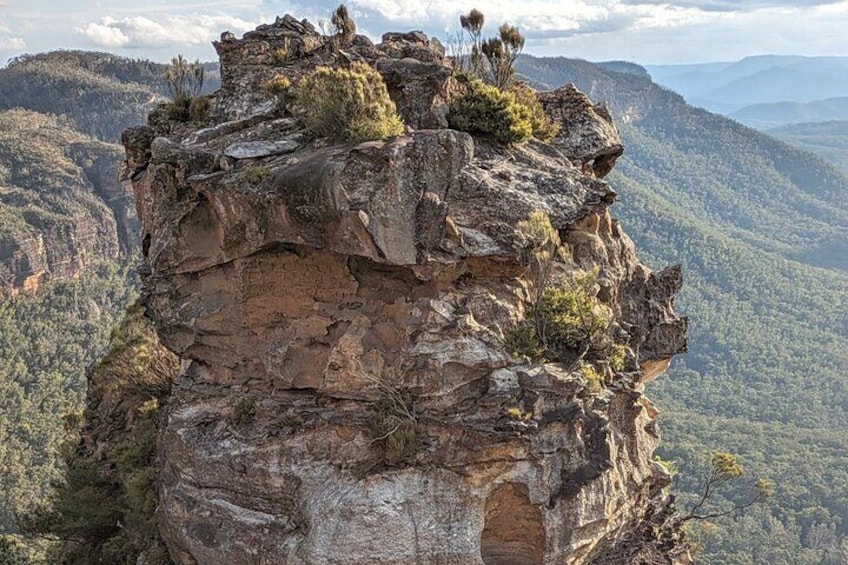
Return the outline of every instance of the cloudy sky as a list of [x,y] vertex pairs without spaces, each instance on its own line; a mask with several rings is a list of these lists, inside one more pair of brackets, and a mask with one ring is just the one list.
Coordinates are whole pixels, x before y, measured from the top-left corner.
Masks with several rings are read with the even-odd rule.
[[[503,20],[518,25],[528,39],[526,51],[538,55],[561,55],[595,60],[624,59],[646,64],[736,60],[754,54],[848,55],[848,0],[484,0],[348,0],[348,4],[361,31],[376,39],[387,30],[422,29],[441,39],[458,29],[458,16],[476,6],[484,12],[492,30]],[[286,12],[315,21],[325,18],[340,0],[0,0],[0,65],[15,54],[65,48],[112,51],[131,57],[165,61],[178,52],[206,60],[216,58],[210,44],[224,29],[239,34]]]

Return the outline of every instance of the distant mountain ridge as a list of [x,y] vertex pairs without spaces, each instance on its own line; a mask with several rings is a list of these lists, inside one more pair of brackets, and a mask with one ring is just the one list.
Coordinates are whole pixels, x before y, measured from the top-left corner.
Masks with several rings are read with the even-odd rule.
[[730,114],[732,118],[758,129],[773,128],[784,125],[814,122],[828,122],[844,120],[848,120],[848,96],[808,102],[777,102],[756,104],[742,108]]
[[87,266],[103,260],[117,260],[128,255],[137,246],[138,225],[131,194],[118,181],[118,168],[124,151],[117,145],[122,129],[146,120],[146,113],[165,93],[164,66],[146,61],[129,60],[110,54],[73,51],[60,51],[18,57],[0,71],[0,261],[0,292],[36,288],[46,279],[75,277]]
[[[30,55],[23,55],[11,60],[7,67],[0,69],[0,109],[24,108],[38,112],[65,116],[74,128],[90,136],[109,142],[118,142],[122,131],[129,126],[146,122],[147,113],[168,95],[164,75],[165,65],[143,60],[134,60],[107,53],[79,51],[54,51]],[[205,65],[206,77],[204,92],[210,92],[218,88],[220,82],[216,64]]]
[[711,63],[687,65],[647,65],[646,69],[657,83],[678,92],[694,105],[718,112],[728,114],[754,104],[778,102],[809,102],[848,95],[848,57],[815,57],[764,55],[745,58],[735,63]]
[[[44,279],[74,277],[86,266],[100,260],[116,260],[136,249],[138,224],[131,195],[116,177],[124,151],[118,144],[123,129],[146,122],[148,112],[167,97],[164,65],[144,60],[134,60],[107,53],[78,51],[57,51],[16,57],[0,70],[0,260],[0,291],[37,287]],[[206,64],[204,93],[220,86],[217,64]]]
[[848,174],[848,121],[827,121],[819,122],[790,124],[766,130],[768,134],[794,146],[810,151],[822,157],[835,164],[843,173]]

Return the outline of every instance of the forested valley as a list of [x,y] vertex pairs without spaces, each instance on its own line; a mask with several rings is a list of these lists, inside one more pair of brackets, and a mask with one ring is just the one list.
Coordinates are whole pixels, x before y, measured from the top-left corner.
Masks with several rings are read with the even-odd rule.
[[[655,268],[681,263],[685,282],[676,306],[691,318],[689,353],[674,361],[668,373],[648,386],[647,392],[661,412],[661,458],[672,461],[679,471],[674,484],[681,508],[692,507],[701,489],[709,452],[728,451],[738,455],[748,478],[769,477],[777,483],[777,493],[767,504],[748,509],[745,514],[694,526],[692,536],[701,541],[698,561],[717,565],[768,564],[840,564],[848,557],[848,301],[848,255],[843,241],[848,229],[848,179],[829,163],[726,118],[687,105],[680,96],[652,83],[642,68],[619,64],[589,64],[581,60],[523,58],[519,69],[541,89],[571,82],[611,108],[625,141],[626,152],[608,179],[620,196],[612,210],[635,242],[640,256]],[[740,486],[718,496],[717,507],[727,507],[744,496]]]
[[[641,258],[656,269],[681,262],[686,278],[677,310],[691,318],[690,352],[673,363],[667,375],[648,386],[648,393],[661,412],[661,457],[678,469],[674,485],[682,510],[695,503],[710,452],[721,450],[737,454],[749,478],[768,476],[778,484],[774,498],[739,515],[693,526],[691,537],[699,541],[698,562],[716,565],[775,564],[842,564],[848,557],[848,252],[844,239],[848,229],[848,178],[823,160],[722,117],[688,106],[681,97],[652,83],[642,68],[622,63],[597,65],[575,60],[521,58],[517,68],[536,88],[551,88],[570,82],[611,107],[628,149],[608,179],[620,196],[612,210],[636,244]],[[61,456],[78,421],[85,392],[85,372],[105,350],[110,331],[137,294],[131,256],[124,252],[117,259],[90,261],[77,277],[44,281],[36,293],[5,293],[0,300],[0,493],[0,534],[16,534],[16,516],[47,500],[51,483],[61,479]],[[24,108],[0,116],[65,128],[79,143],[115,144],[123,127],[143,121],[148,108],[162,93],[161,66],[106,55],[68,52],[20,58],[0,72],[0,109]],[[53,161],[26,161],[27,175],[12,177],[10,159],[0,154],[0,218],[42,217],[54,223],[67,221],[74,209],[64,199],[53,200],[46,213],[38,210],[56,179]],[[739,499],[743,483],[713,500],[718,507]],[[90,209],[107,210],[90,192]],[[9,557],[19,538],[4,538]],[[74,180],[78,164],[62,169]]]

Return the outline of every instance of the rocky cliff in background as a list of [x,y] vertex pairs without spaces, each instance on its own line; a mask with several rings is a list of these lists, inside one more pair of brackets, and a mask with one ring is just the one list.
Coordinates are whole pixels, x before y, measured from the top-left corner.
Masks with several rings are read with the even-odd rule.
[[64,119],[19,109],[0,112],[0,249],[0,291],[34,290],[46,278],[62,279],[75,276],[85,267],[101,260],[113,260],[137,247],[139,226],[129,187],[118,182],[117,175],[121,147],[96,140],[74,131]]
[[[651,458],[658,441],[654,410],[643,394],[643,382],[659,373],[673,355],[686,348],[686,324],[671,308],[681,277],[677,268],[654,274],[637,261],[632,243],[608,212],[616,194],[602,178],[622,149],[609,115],[572,88],[544,97],[547,110],[563,123],[555,143],[505,148],[446,128],[447,105],[455,85],[441,45],[420,34],[387,34],[378,46],[359,36],[343,51],[332,50],[310,24],[286,17],[237,39],[226,33],[216,46],[221,56],[222,89],[212,97],[211,121],[201,129],[165,123],[160,112],[151,116],[150,125],[127,130],[125,176],[132,180],[142,227],[146,303],[163,343],[183,359],[182,371],[172,387],[159,443],[159,526],[172,558],[179,563],[451,563],[671,563],[683,558],[665,492],[669,476]],[[560,364],[534,365],[508,354],[504,334],[526,314],[531,290],[525,280],[528,239],[518,225],[537,210],[549,215],[572,259],[555,265],[560,276],[597,270],[596,296],[615,316],[610,332],[627,348],[623,369],[596,362],[602,385]],[[380,70],[410,133],[390,140],[341,145],[310,137],[280,99],[260,86],[280,74],[295,79],[314,67],[361,59]],[[570,135],[588,131],[591,141]]]

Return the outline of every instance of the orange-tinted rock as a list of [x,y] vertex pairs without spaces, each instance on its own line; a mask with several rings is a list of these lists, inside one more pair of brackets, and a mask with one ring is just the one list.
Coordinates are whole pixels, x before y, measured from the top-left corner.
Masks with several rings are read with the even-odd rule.
[[[160,524],[172,556],[179,563],[473,564],[486,563],[628,563],[599,559],[635,544],[671,564],[677,539],[674,531],[654,533],[671,541],[663,554],[642,535],[658,525],[667,502],[652,454],[658,442],[653,417],[643,402],[639,363],[670,356],[685,347],[685,324],[671,308],[680,272],[653,274],[637,261],[632,243],[606,212],[616,193],[594,174],[585,174],[544,143],[505,148],[444,128],[355,145],[310,139],[295,121],[269,112],[241,120],[236,109],[250,107],[238,94],[278,39],[298,33],[304,44],[316,35],[302,22],[285,17],[238,40],[227,36],[217,46],[227,67],[218,102],[234,119],[203,130],[150,141],[150,162],[133,176],[146,247],[145,300],[164,344],[184,359],[184,369],[173,388],[161,441]],[[554,266],[558,276],[598,268],[599,298],[615,316],[611,331],[629,350],[625,370],[608,373],[600,394],[590,393],[585,376],[565,362],[534,365],[513,357],[504,345],[504,333],[529,307],[525,238],[517,225],[536,209],[546,212],[574,258]],[[245,142],[279,143],[294,139],[300,144],[292,153],[222,161],[226,147]],[[432,45],[415,35],[388,38],[405,46],[437,54]],[[321,48],[298,48],[304,65],[321,61]],[[355,41],[350,53],[363,55],[384,47]],[[250,419],[237,416],[245,398],[255,408]],[[245,172],[258,165],[268,170],[260,179]],[[408,107],[431,107],[424,93]],[[143,147],[129,145],[128,156],[147,155]]]

